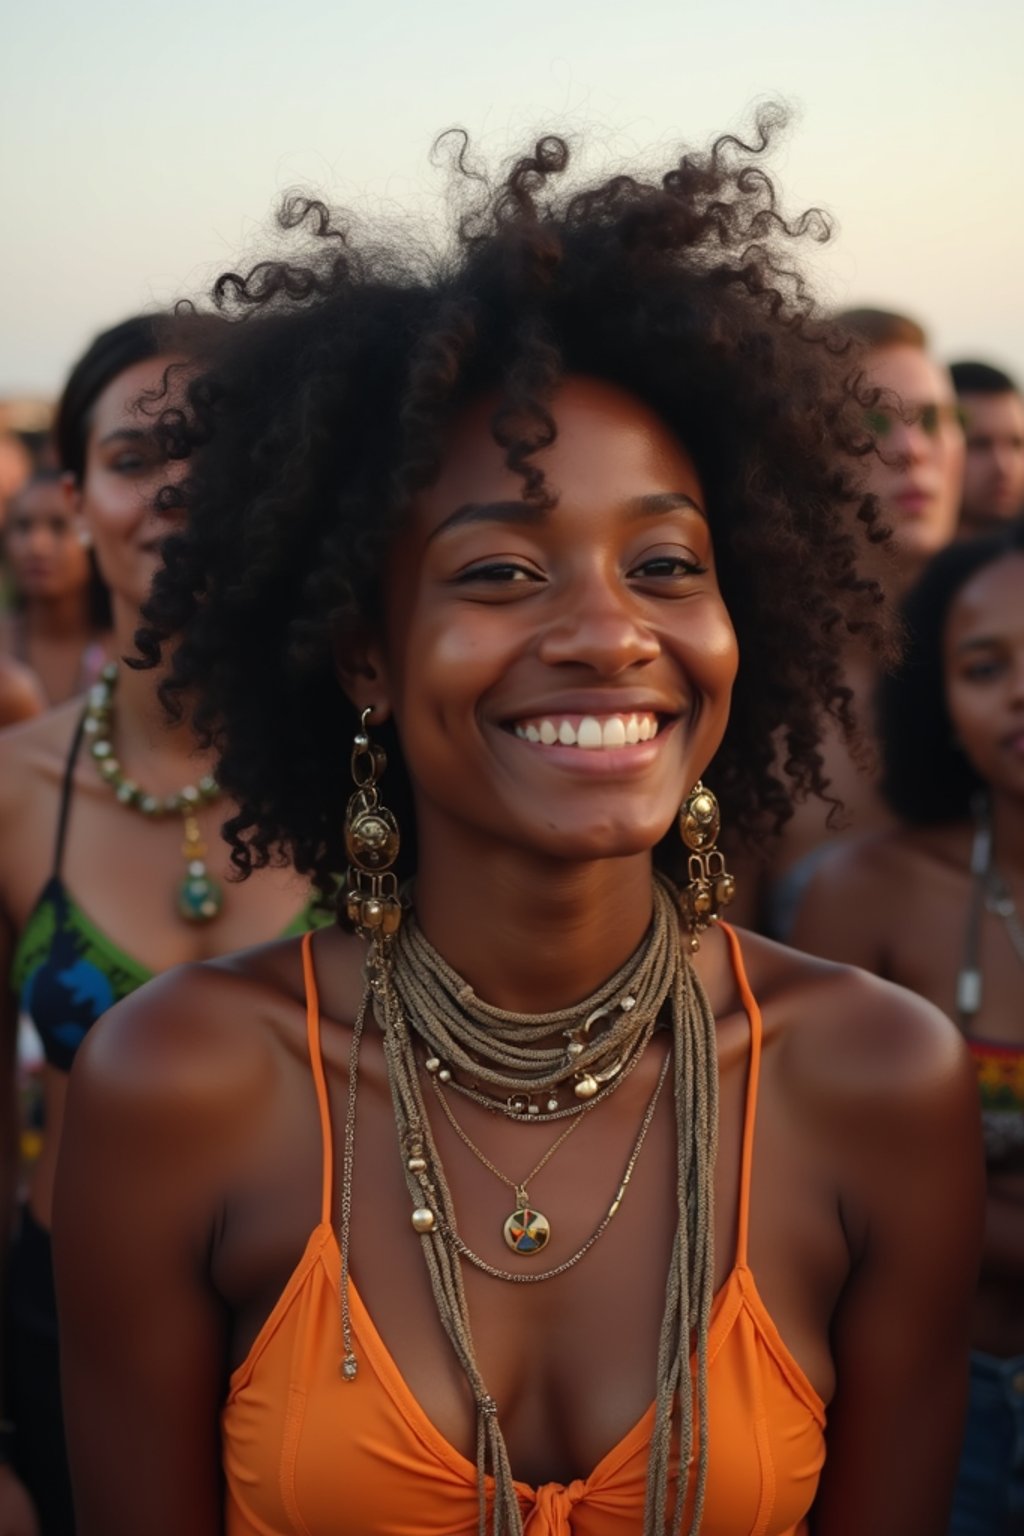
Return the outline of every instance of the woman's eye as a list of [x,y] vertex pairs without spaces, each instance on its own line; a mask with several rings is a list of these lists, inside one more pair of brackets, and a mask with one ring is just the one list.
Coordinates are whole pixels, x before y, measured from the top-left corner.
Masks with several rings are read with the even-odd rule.
[[984,662],[977,662],[964,669],[963,676],[968,682],[985,682],[994,678],[1000,670],[1000,663],[993,660]]
[[661,555],[649,558],[632,569],[631,575],[657,578],[704,575],[708,568],[692,557]]
[[539,581],[541,576],[527,568],[510,562],[499,562],[495,561],[474,566],[458,574],[456,581],[460,584],[479,582],[491,584],[523,584]]

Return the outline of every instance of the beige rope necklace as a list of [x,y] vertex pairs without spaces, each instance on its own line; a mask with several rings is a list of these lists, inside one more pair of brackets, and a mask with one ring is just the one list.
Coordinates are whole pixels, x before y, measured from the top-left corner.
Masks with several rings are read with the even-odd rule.
[[[415,1046],[417,1036],[434,1058],[451,1063],[500,1102],[547,1094],[546,1102],[571,1083],[581,1109],[601,1091],[601,1072],[611,1086],[666,1007],[671,1019],[672,1042],[616,1198],[598,1230],[557,1273],[581,1260],[618,1209],[655,1111],[659,1092],[671,1068],[679,1149],[674,1168],[678,1217],[667,1280],[665,1312],[660,1330],[643,1536],[664,1536],[668,1517],[673,1443],[677,1440],[678,1470],[671,1529],[681,1534],[688,1491],[688,1469],[696,1427],[699,1444],[689,1533],[699,1532],[707,1469],[707,1345],[713,1287],[713,1174],[717,1135],[717,1067],[713,1013],[679,940],[680,916],[673,887],[655,877],[652,924],[640,948],[593,997],[570,1009],[539,1015],[514,1014],[486,1006],[430,946],[410,914],[394,938],[373,940],[367,959],[367,988],[351,1039],[341,1198],[343,1377],[356,1375],[349,1314],[348,1279],[359,1045],[368,1006],[379,1023],[412,1214],[440,1318],[477,1405],[478,1536],[522,1536],[522,1521],[498,1411],[477,1364],[461,1269],[461,1258],[475,1260],[458,1237],[452,1198],[424,1105]],[[540,1044],[561,1032],[576,1051]],[[590,1030],[603,1017],[613,1020],[607,1030],[592,1040]],[[487,1512],[486,1475],[494,1476],[493,1506]],[[691,1336],[695,1347],[697,1381],[691,1381]],[[594,1079],[594,1093],[577,1091],[587,1076]]]

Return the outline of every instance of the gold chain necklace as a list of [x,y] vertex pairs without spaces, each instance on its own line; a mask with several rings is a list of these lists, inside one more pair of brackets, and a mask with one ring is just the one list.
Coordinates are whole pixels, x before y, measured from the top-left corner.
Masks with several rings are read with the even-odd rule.
[[[566,1272],[580,1262],[605,1232],[620,1208],[654,1116],[671,1060],[671,1050],[666,1055],[625,1169],[613,1199],[600,1223],[586,1240],[568,1259],[545,1271],[528,1273],[507,1271],[494,1266],[470,1249],[459,1235],[452,1222],[448,1223],[450,1239],[454,1250],[481,1271],[494,1278],[518,1284],[535,1284],[554,1278]],[[570,1128],[579,1123],[577,1119]]]
[[154,795],[124,775],[113,746],[114,703],[118,674],[117,663],[109,663],[103,668],[98,682],[90,689],[82,728],[90,743],[90,751],[101,777],[111,788],[118,802],[150,819],[160,819],[174,815],[182,816],[184,836],[181,852],[186,864],[186,873],[176,889],[176,906],[179,916],[192,923],[208,923],[218,916],[223,906],[223,888],[209,875],[205,859],[207,848],[203,840],[196,812],[219,797],[220,789],[213,775],[203,775],[195,785],[190,784],[167,796]]
[[[522,1257],[531,1257],[546,1247],[551,1235],[551,1225],[547,1215],[531,1204],[527,1188],[582,1122],[581,1114],[572,1119],[526,1176],[520,1181],[510,1180],[471,1139],[459,1122],[447,1101],[437,1076],[431,1076],[430,1080],[443,1113],[456,1135],[483,1166],[515,1193],[516,1207],[503,1224],[503,1238],[510,1250]],[[584,1108],[584,1112],[603,1100],[592,1100]]]

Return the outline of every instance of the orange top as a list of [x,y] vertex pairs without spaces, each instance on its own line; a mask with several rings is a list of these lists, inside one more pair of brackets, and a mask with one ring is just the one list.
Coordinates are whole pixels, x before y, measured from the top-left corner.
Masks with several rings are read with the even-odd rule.
[[[227,1536],[475,1536],[477,1521],[476,1468],[436,1430],[406,1386],[354,1285],[351,1289],[352,1332],[361,1369],[355,1381],[342,1381],[339,1303],[340,1255],[331,1220],[334,1161],[327,1089],[321,1057],[318,1001],[308,933],[303,939],[310,1054],[323,1131],[323,1212],[296,1269],[244,1361],[232,1375],[222,1420]],[[710,1455],[702,1536],[802,1536],[824,1458],[824,1405],[783,1343],[757,1292],[747,1261],[749,1198],[762,1032],[760,1013],[747,983],[736,934],[725,928],[751,1034],[735,1266],[714,1299],[710,1330],[708,1393]],[[584,1480],[538,1486],[516,1483],[526,1536],[635,1536],[642,1519],[648,1449],[654,1416],[654,1404]]]

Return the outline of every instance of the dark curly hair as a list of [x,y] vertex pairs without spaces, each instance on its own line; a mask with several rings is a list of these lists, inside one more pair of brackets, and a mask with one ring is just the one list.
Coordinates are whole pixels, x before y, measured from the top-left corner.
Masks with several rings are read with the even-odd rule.
[[903,614],[905,625],[904,654],[899,668],[882,679],[878,694],[878,724],[883,760],[882,794],[896,815],[912,825],[933,825],[962,819],[970,814],[971,799],[986,787],[957,743],[947,706],[943,650],[945,626],[956,595],[980,570],[1013,554],[1024,554],[1024,518],[996,532],[949,546],[934,557],[904,602]]
[[[186,530],[170,539],[137,642],[145,664],[155,665],[169,641],[174,651],[161,693],[171,712],[187,709],[203,740],[220,751],[219,776],[240,807],[225,829],[240,873],[283,853],[322,883],[345,865],[342,832],[354,714],[333,676],[332,636],[376,614],[389,547],[415,493],[437,476],[444,428],[460,405],[490,389],[500,396],[491,429],[529,499],[544,502],[543,476],[531,456],[555,436],[551,399],[566,373],[594,375],[630,391],[657,411],[693,456],[709,505],[721,587],[739,639],[741,664],[727,733],[711,772],[725,814],[748,835],[785,821],[795,794],[826,793],[818,747],[823,710],[854,728],[840,661],[850,633],[883,651],[888,643],[879,587],[857,571],[858,543],[881,535],[875,505],[860,487],[857,458],[871,451],[860,345],[819,313],[788,253],[792,241],[829,238],[829,221],[817,210],[787,221],[761,160],[783,114],[761,112],[752,144],[730,135],[679,159],[657,180],[623,173],[586,188],[565,185],[571,151],[560,137],[543,137],[494,187],[471,161],[464,133],[443,135],[457,197],[454,240],[436,252],[423,234],[366,232],[304,195],[286,199],[278,223],[307,244],[294,261],[279,257],[218,279],[214,304],[231,320],[183,408],[164,417],[168,453],[192,459],[183,480],[163,493],[164,505],[187,509]],[[402,817],[405,872],[416,864],[409,783],[393,728],[385,728],[388,801]],[[781,732],[782,769],[772,766]]]

